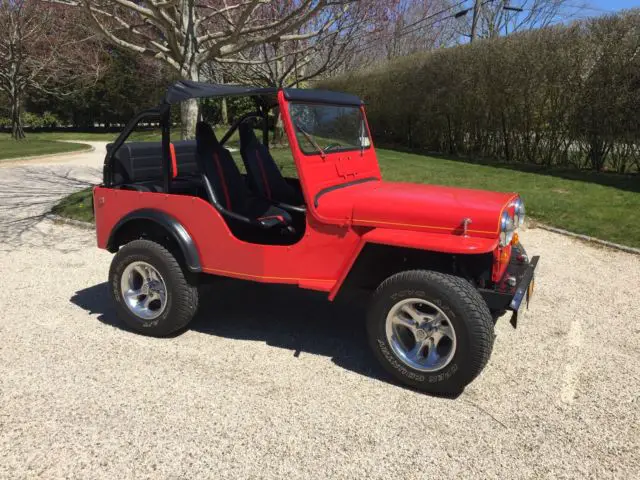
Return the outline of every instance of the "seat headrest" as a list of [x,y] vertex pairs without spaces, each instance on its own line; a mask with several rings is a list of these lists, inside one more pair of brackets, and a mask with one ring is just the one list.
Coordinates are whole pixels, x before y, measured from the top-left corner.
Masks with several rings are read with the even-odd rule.
[[201,121],[196,124],[196,139],[197,147],[198,151],[202,151],[203,148],[215,148],[220,145],[211,126],[205,122]]
[[241,146],[246,146],[254,142],[258,142],[251,124],[246,122],[244,122],[239,125],[239,129],[240,139]]

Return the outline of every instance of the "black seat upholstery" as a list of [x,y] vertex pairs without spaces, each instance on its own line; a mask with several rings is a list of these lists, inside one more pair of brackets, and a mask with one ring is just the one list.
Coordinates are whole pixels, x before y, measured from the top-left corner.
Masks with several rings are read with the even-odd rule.
[[230,154],[218,141],[211,127],[204,122],[199,122],[196,127],[197,159],[200,170],[210,184],[214,197],[210,200],[224,209],[236,215],[236,220],[242,217],[263,228],[269,228],[277,226],[284,226],[291,228],[292,219],[288,212],[272,205],[268,200],[251,195],[243,177]]
[[[161,181],[163,177],[162,166],[162,143],[158,142],[125,142],[114,155],[114,184],[131,184],[143,182]],[[178,141],[173,143],[176,156],[176,164],[178,176],[190,176],[198,173],[198,167],[196,161],[196,141]],[[111,144],[106,149],[113,148]]]
[[240,141],[240,150],[248,175],[248,179],[253,190],[261,196],[270,200],[292,205],[301,205],[303,201],[292,186],[285,180],[267,147],[256,138],[252,126],[246,122],[239,125]]

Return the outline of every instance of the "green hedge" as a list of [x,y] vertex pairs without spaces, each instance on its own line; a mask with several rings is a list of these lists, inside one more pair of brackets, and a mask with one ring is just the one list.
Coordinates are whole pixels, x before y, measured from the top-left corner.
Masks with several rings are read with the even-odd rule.
[[407,57],[366,70],[323,81],[323,87],[356,93],[366,100],[369,121],[376,140],[386,144],[449,154],[499,159],[503,161],[626,172],[640,170],[640,132],[638,116],[640,109],[640,9],[620,15],[579,22],[572,25],[548,28]]
[[[47,128],[53,128],[61,126],[60,118],[50,112],[46,111],[40,115],[27,112],[22,113],[22,119],[23,125],[34,129]],[[11,119],[6,117],[0,117],[0,128],[11,128],[12,124]]]

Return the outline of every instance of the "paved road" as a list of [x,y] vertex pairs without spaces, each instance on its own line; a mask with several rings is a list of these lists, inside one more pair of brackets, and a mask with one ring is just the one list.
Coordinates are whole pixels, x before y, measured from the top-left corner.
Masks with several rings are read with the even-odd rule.
[[[114,315],[105,284],[111,255],[96,249],[92,232],[39,220],[15,231],[10,219],[24,214],[20,202],[30,202],[29,211],[40,212],[50,199],[70,189],[68,177],[93,178],[102,159],[97,157],[65,164],[25,165],[0,168],[0,184],[3,230],[0,283],[0,475],[4,478],[481,478],[637,478],[640,471],[640,306],[637,289],[640,282],[640,257],[592,247],[548,232],[532,229],[521,234],[531,253],[541,254],[536,297],[527,316],[515,332],[504,319],[498,323],[494,353],[485,372],[457,399],[432,398],[389,383],[367,350],[359,305],[331,305],[312,292],[225,281],[215,286],[189,331],[172,339],[151,339],[126,331]],[[35,186],[44,200],[36,203]]]

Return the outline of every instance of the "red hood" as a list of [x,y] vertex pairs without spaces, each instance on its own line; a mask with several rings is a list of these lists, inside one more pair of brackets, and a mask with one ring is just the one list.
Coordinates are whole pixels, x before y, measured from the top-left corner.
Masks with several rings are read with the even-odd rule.
[[461,233],[464,218],[471,218],[468,230],[468,234],[492,238],[498,236],[500,219],[503,211],[516,194],[418,184],[377,181],[372,181],[333,190],[319,197],[317,211],[323,217],[342,222],[346,221],[356,225],[427,231],[443,233]]

